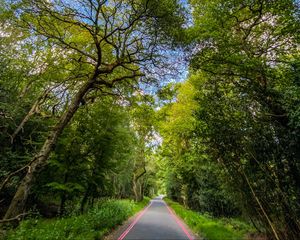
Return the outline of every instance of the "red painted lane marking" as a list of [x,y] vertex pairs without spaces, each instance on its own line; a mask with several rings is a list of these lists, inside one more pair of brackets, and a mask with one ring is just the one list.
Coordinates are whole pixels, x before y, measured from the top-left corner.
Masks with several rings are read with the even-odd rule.
[[123,240],[129,232],[135,225],[138,221],[144,214],[149,208],[152,204],[152,200],[151,203],[139,214],[133,222],[121,235],[118,239],[119,240]]
[[193,240],[192,236],[190,235],[188,231],[183,224],[179,218],[178,220],[178,218],[173,212],[167,204],[166,205],[166,206],[169,211],[171,215],[175,220],[177,223],[181,228],[187,236],[189,240]]

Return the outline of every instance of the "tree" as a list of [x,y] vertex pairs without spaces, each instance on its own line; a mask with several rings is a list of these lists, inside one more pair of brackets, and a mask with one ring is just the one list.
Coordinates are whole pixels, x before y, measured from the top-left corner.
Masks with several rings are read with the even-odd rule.
[[[298,62],[298,31],[299,21],[297,17],[299,9],[295,1],[190,1],[195,9],[193,14],[195,23],[194,29],[190,29],[190,38],[196,46],[196,52],[191,61],[191,67],[194,78],[193,83],[198,92],[197,97],[199,108],[196,117],[199,126],[196,133],[200,141],[199,145],[206,145],[207,151],[213,160],[225,170],[228,184],[235,192],[235,196],[244,212],[258,223],[263,225],[269,235],[276,239],[296,239],[299,234],[299,221],[297,216],[299,211],[298,201],[299,191],[298,185],[299,179],[298,150],[292,145],[299,144],[299,138],[293,134],[299,131],[295,124],[294,112],[298,105],[293,99],[294,93],[298,91],[298,86],[295,81],[295,62]],[[292,100],[294,106],[293,110],[288,107]]]
[[153,100],[151,96],[144,95],[143,93],[136,93],[136,97],[131,113],[133,128],[136,134],[137,139],[136,154],[134,160],[134,167],[132,183],[133,185],[133,190],[135,201],[142,201],[144,194],[144,183],[143,179],[147,173],[147,157],[149,157],[150,145],[153,140],[154,128],[155,122],[153,104]]
[[[133,168],[134,145],[135,139],[129,124],[129,117],[125,110],[128,107],[120,106],[111,96],[106,96],[89,105],[80,109],[70,125],[67,128],[60,138],[54,152],[50,158],[49,165],[38,178],[38,182],[33,193],[36,199],[48,197],[49,201],[53,201],[53,195],[60,197],[59,215],[64,214],[65,204],[67,201],[74,209],[78,210],[74,204],[80,201],[80,212],[84,212],[88,204],[94,202],[94,199],[104,197],[117,197],[119,193],[127,183],[122,181],[117,184],[118,178],[124,175],[124,168],[130,180],[132,176]],[[131,188],[126,193],[128,197],[131,193]]]
[[238,209],[229,194],[227,194],[223,183],[224,179],[222,169],[214,163],[208,154],[205,144],[201,144],[202,138],[196,134],[198,128],[200,127],[196,117],[196,113],[200,108],[197,103],[196,97],[199,93],[195,85],[195,76],[191,76],[186,82],[177,85],[176,98],[176,102],[171,102],[160,109],[158,113],[160,121],[159,131],[163,138],[163,142],[160,151],[158,152],[160,177],[163,178],[166,190],[168,196],[177,201],[181,202],[188,207],[201,212],[208,212],[215,216],[231,216],[239,213]]
[[[115,87],[120,84],[133,82],[144,76],[150,66],[158,63],[160,52],[159,45],[166,43],[166,38],[162,36],[166,27],[166,22],[161,19],[172,20],[177,17],[182,22],[178,11],[172,12],[169,7],[176,5],[176,1],[159,2],[139,1],[97,1],[91,0],[70,2],[66,0],[62,0],[54,2],[41,0],[35,1],[25,0],[19,2],[20,6],[15,15],[19,17],[19,24],[29,31],[53,44],[53,50],[57,49],[71,61],[79,72],[73,79],[73,86],[66,90],[72,92],[68,103],[55,125],[49,133],[41,149],[29,162],[26,175],[21,182],[6,213],[5,218],[10,218],[17,215],[23,211],[29,193],[38,172],[46,166],[51,152],[57,142],[59,137],[81,104],[87,101],[90,94],[95,91],[102,92],[113,92]],[[179,25],[171,21],[169,26]],[[159,12],[155,7],[159,6]]]

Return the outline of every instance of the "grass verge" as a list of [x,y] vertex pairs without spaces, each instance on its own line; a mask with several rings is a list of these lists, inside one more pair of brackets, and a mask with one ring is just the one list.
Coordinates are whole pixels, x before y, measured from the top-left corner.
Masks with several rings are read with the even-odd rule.
[[186,209],[181,205],[168,199],[164,199],[171,208],[175,211],[178,216],[180,216],[191,229],[200,236],[208,240],[239,240],[246,239],[247,234],[255,232],[254,228],[248,224],[242,221],[237,219],[225,218],[213,218],[207,215],[204,215],[194,211]]
[[73,239],[76,240],[91,240],[102,239],[104,235],[110,232],[115,227],[143,208],[149,202],[149,198],[145,198],[143,202],[136,203],[130,200],[112,200],[100,201],[91,209],[86,214],[58,219],[34,219],[22,221],[20,225],[14,230],[9,232],[6,238],[8,240],[57,240]]

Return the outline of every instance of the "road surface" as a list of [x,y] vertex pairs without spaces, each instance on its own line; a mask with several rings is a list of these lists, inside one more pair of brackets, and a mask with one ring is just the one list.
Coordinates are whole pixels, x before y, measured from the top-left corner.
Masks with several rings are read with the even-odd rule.
[[158,197],[153,199],[150,203],[135,219],[117,238],[119,240],[128,240],[135,239],[144,240],[142,239],[149,240],[161,239],[168,240],[190,240],[195,238],[191,234],[186,228],[184,224],[178,219],[170,208],[166,204],[162,199],[162,197]]

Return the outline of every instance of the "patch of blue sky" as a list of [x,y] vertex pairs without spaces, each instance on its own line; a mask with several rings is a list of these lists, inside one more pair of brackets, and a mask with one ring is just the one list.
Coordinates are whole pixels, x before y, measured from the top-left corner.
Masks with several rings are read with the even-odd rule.
[[187,79],[188,75],[188,63],[186,59],[186,52],[182,49],[179,48],[175,50],[167,50],[163,53],[163,57],[164,63],[159,66],[151,66],[151,68],[146,70],[146,78],[153,79],[153,81],[149,81],[150,85],[147,81],[140,83],[140,88],[147,94],[154,95],[158,90],[167,85],[171,83],[175,84],[176,83],[182,82]]

